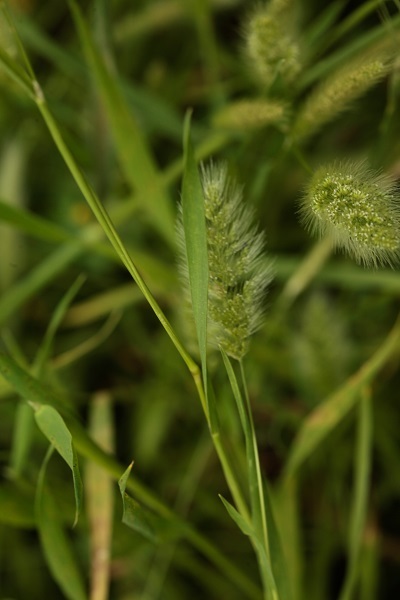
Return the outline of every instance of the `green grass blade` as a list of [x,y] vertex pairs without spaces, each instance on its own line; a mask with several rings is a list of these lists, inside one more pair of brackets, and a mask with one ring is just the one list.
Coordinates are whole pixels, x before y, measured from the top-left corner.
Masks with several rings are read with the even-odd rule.
[[[252,530],[255,537],[253,541],[257,550],[261,572],[266,590],[270,590],[272,594],[278,594],[278,592],[272,571],[270,566],[269,568],[271,572],[265,571],[264,563],[266,559],[270,565],[271,557],[269,545],[269,538],[264,493],[264,486],[261,471],[256,437],[251,413],[251,409],[248,399],[246,390],[246,398],[243,397],[233,368],[231,362],[225,352],[221,349],[222,356],[232,390],[237,406],[246,444],[246,456],[249,487],[252,511]],[[241,371],[244,387],[245,383],[243,366],[241,363]]]
[[72,436],[63,419],[56,409],[48,405],[41,405],[35,412],[35,419],[39,428],[69,466],[72,472],[73,477],[74,491],[76,508],[74,526],[79,518],[82,500],[82,483],[80,475],[77,455],[72,442]]
[[[201,553],[221,571],[228,579],[233,581],[247,596],[257,600],[259,596],[258,589],[247,575],[240,570],[203,536],[187,523],[181,520],[161,501],[155,495],[136,479],[132,478],[127,482],[126,487],[142,502],[156,513],[167,520],[171,520],[176,523],[183,536]],[[52,403],[55,407],[63,406],[55,394],[31,376],[6,355],[0,352],[0,373],[23,398],[39,403]],[[120,477],[121,467],[115,458],[104,452],[90,437],[83,427],[71,417],[68,421],[68,428],[73,438],[74,446],[81,455],[97,463],[115,478]]]
[[50,356],[52,344],[57,331],[62,321],[69,306],[83,284],[85,279],[85,277],[81,275],[75,281],[60,301],[53,314],[40,347],[36,355],[32,370],[34,374],[40,374]]
[[82,577],[77,566],[76,557],[60,521],[58,509],[50,491],[45,484],[45,476],[47,465],[52,453],[53,448],[51,446],[43,462],[39,476],[36,495],[35,510],[41,544],[49,568],[53,577],[68,600],[86,600],[86,595]]
[[373,423],[372,404],[370,394],[370,390],[365,388],[362,392],[359,405],[358,431],[357,431],[354,472],[355,472],[355,481],[353,503],[350,518],[348,564],[345,581],[340,595],[339,600],[351,600],[354,594],[354,590],[359,571],[359,559],[361,554],[363,533],[366,522],[371,467],[372,451],[372,435]]
[[0,200],[0,221],[14,226],[19,230],[31,236],[45,241],[56,242],[63,242],[71,239],[71,234],[57,225],[47,220],[24,209],[15,207]]
[[357,401],[360,390],[371,381],[393,355],[400,351],[400,319],[399,317],[393,328],[381,346],[369,360],[341,387],[324,401],[307,417],[294,441],[286,467],[285,472],[286,476],[292,475],[300,468],[303,463],[317,448],[348,413]]
[[122,520],[124,524],[138,532],[150,541],[154,543],[158,540],[155,532],[145,513],[139,503],[137,502],[126,493],[126,485],[133,466],[132,462],[125,471],[119,480],[119,486],[122,499],[123,509],[123,513]]
[[[368,31],[364,34],[357,37],[345,47],[341,47],[334,53],[324,58],[309,69],[299,83],[299,90],[302,90],[327,75],[336,68],[350,60],[355,56],[357,52],[367,51],[369,46],[385,38],[388,34],[388,29],[387,22]],[[400,14],[391,19],[391,27],[398,27],[400,20]]]
[[[282,536],[277,525],[270,496],[270,491],[267,484],[264,486],[265,508],[268,525],[268,532],[270,556],[272,571],[276,585],[280,600],[292,600],[292,583],[290,580],[286,558],[283,551]],[[291,544],[293,540],[286,540],[287,545]]]
[[241,393],[237,379],[233,368],[231,362],[225,352],[221,348],[221,352],[231,387],[236,403],[246,443],[246,456],[252,512],[253,528],[257,532],[265,547],[266,556],[269,556],[267,525],[265,513],[265,506],[263,490],[263,485],[258,455],[257,442],[254,431],[251,425],[251,421],[247,404]]
[[131,463],[120,478],[118,482],[122,499],[123,509],[123,514],[122,519],[123,523],[153,543],[157,543],[161,541],[170,541],[182,537],[184,530],[179,522],[173,518],[171,519],[166,519],[152,513],[147,509],[143,507],[126,492],[127,483],[134,463]]
[[69,0],[70,6],[81,41],[95,80],[97,88],[104,105],[110,124],[119,158],[127,179],[134,190],[145,197],[147,201],[142,205],[143,210],[149,214],[150,222],[155,224],[160,232],[170,244],[174,246],[174,218],[171,205],[165,192],[162,188],[158,170],[142,136],[140,129],[128,107],[115,78],[111,76],[96,46],[90,31],[85,22],[79,7],[74,0]]
[[43,95],[38,85],[38,92],[36,102],[38,107],[58,149],[69,169],[75,181],[114,248],[121,261],[137,284],[184,361],[191,373],[200,394],[201,392],[198,371],[198,367],[182,345],[171,325],[144,281],[116,230],[108,213],[92,189],[65,142],[56,122],[47,106]]
[[[282,556],[279,560],[280,564],[276,567],[273,561],[273,569],[276,576],[279,591],[287,585],[289,598],[296,600],[303,598],[303,586],[302,577],[306,560],[303,550],[298,487],[297,481],[293,478],[284,481],[282,485],[268,486],[265,491],[267,511],[273,512],[272,524],[276,520],[279,537],[277,542],[279,554],[282,550]],[[274,561],[274,542],[271,540],[271,553]],[[283,591],[282,597],[286,596]]]
[[[121,89],[130,106],[140,114],[141,126],[148,133],[164,134],[178,143],[181,139],[181,120],[179,112],[156,93],[152,92],[144,86],[140,86],[135,82],[125,79],[121,74]],[[55,66],[58,72],[79,81],[84,80],[88,75],[88,69],[83,63],[69,53],[63,46],[61,42],[56,40],[48,35],[29,19],[19,19],[18,28],[27,47],[44,58]]]
[[6,322],[9,317],[38,291],[46,285],[80,254],[83,246],[76,242],[71,242],[59,247],[22,279],[15,284],[0,297],[0,327]]
[[0,485],[0,523],[13,527],[24,528],[34,528],[36,524],[35,516],[33,507],[32,494],[23,489],[23,487],[13,482],[7,482],[3,480]]
[[22,368],[9,356],[0,351],[0,373],[4,378],[21,397],[30,403],[39,405],[44,404],[49,404],[55,408],[62,410],[67,408],[64,402],[49,388],[43,384],[37,379],[31,376],[26,370]]
[[[190,139],[190,122],[191,116],[189,112],[185,117],[184,132],[184,168],[182,186],[182,210],[190,288],[193,312],[197,335],[203,375],[203,384],[206,397],[206,403],[203,407],[209,420],[212,416],[208,405],[207,374],[207,318],[208,296],[208,262],[206,225],[203,193],[193,149]],[[211,429],[213,430],[215,422],[211,422]]]
[[10,456],[10,461],[9,465],[12,476],[18,478],[22,475],[31,447],[32,434],[35,427],[32,409],[24,402],[20,402],[18,405],[15,416],[15,421],[13,427],[13,435]]
[[342,11],[345,5],[347,0],[336,0],[336,1],[329,3],[310,26],[305,33],[305,38],[306,40],[311,49],[316,44],[322,39],[325,39],[326,33],[332,27]]
[[40,29],[38,23],[28,18],[24,18],[21,14],[18,19],[18,29],[25,44],[28,48],[33,50],[38,54],[56,66],[58,71],[78,78],[85,77],[85,66],[77,57],[72,55],[68,50],[64,48],[60,41],[53,38]]
[[346,34],[353,28],[359,24],[372,13],[377,11],[383,7],[383,4],[388,0],[371,0],[367,2],[363,2],[361,6],[354,10],[337,26],[332,35],[330,35],[323,46],[323,51],[326,52],[326,49],[334,44],[337,44],[338,40]]
[[33,91],[31,78],[29,76],[20,65],[15,62],[0,46],[0,63],[9,76],[24,90],[26,94],[33,98],[34,98],[34,93]]
[[260,540],[259,536],[253,528],[228,501],[220,495],[219,496],[229,515],[239,528],[245,535],[249,536],[256,548],[259,559],[262,578],[267,583],[266,588],[265,599],[279,600],[279,596],[275,584],[270,562],[266,554],[264,545]]
[[[10,469],[14,476],[21,475],[23,467],[26,463],[26,459],[29,453],[32,436],[32,428],[34,421],[31,408],[22,402],[17,410],[11,451],[10,464]],[[69,304],[81,285],[83,278],[79,278],[64,297],[55,312],[51,321],[44,340],[37,355],[33,369],[34,372],[40,372],[48,356],[52,340],[58,326]]]

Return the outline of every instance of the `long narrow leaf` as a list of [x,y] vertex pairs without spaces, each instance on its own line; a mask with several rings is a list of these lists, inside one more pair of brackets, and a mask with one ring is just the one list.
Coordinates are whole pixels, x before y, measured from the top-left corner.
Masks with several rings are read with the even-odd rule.
[[372,428],[373,424],[372,405],[370,394],[370,390],[364,388],[359,404],[359,414],[357,435],[355,453],[355,481],[353,502],[350,519],[348,563],[345,581],[340,596],[340,600],[351,600],[354,594],[354,587],[356,583],[359,571],[359,559],[362,547],[362,540],[366,519],[368,499],[368,493],[371,467],[372,445]]
[[0,351],[0,373],[4,378],[21,397],[30,403],[39,405],[44,404],[48,404],[58,409],[66,410],[67,406],[50,388],[43,384],[37,379],[31,376],[26,370],[21,367],[9,356]]
[[66,534],[62,526],[56,504],[50,491],[45,485],[45,476],[47,465],[52,453],[52,447],[50,447],[42,466],[39,476],[36,494],[35,511],[41,544],[49,568],[55,580],[68,600],[86,600],[86,595],[81,574],[78,568],[76,558]]
[[369,360],[340,388],[317,407],[306,419],[294,441],[285,472],[287,477],[294,474],[306,460],[344,418],[357,401],[359,392],[380,370],[391,357],[400,350],[400,316],[391,331],[381,346]]
[[35,358],[33,369],[33,374],[41,373],[47,360],[50,356],[51,348],[57,330],[60,325],[69,306],[83,284],[85,277],[81,275],[77,278],[64,295],[57,306],[53,314],[40,347]]
[[35,426],[32,408],[22,401],[21,401],[17,407],[13,429],[13,433],[9,467],[11,472],[17,478],[21,476],[27,461],[31,447],[32,436]]
[[220,495],[220,498],[231,518],[245,535],[249,536],[256,549],[259,560],[261,573],[262,577],[268,582],[267,593],[266,598],[271,598],[271,600],[279,600],[278,592],[277,592],[269,560],[266,554],[264,545],[260,542],[260,538],[255,531],[230,503]]
[[72,436],[60,414],[52,406],[44,405],[35,411],[35,419],[38,426],[43,433],[69,466],[72,472],[73,477],[75,500],[76,508],[74,526],[77,522],[80,512],[82,497],[82,483],[80,475],[77,455],[72,442]]
[[[271,594],[278,594],[275,580],[273,572],[271,568],[265,570],[264,561],[271,562],[271,554],[269,546],[269,532],[265,505],[264,490],[258,452],[257,442],[248,398],[244,398],[240,390],[231,362],[225,352],[221,349],[223,359],[233,393],[237,406],[246,442],[246,455],[249,485],[252,510],[252,527],[255,538],[253,542],[257,550],[260,566],[265,588],[270,590]],[[243,365],[241,363],[241,369],[243,384],[245,385]]]
[[123,505],[123,514],[122,519],[123,523],[143,536],[153,543],[156,543],[162,540],[167,541],[180,538],[183,533],[183,529],[175,519],[166,519],[156,515],[144,507],[126,492],[126,488],[128,480],[133,464],[131,463],[118,481]]
[[[204,390],[207,398],[207,317],[208,293],[208,267],[207,238],[205,214],[203,192],[190,138],[190,124],[191,116],[189,112],[185,117],[184,134],[184,169],[182,187],[182,211],[191,297],[192,301],[193,314],[196,328],[203,374]],[[205,408],[206,414],[210,418],[208,401]]]
[[161,185],[160,178],[156,166],[143,138],[139,127],[127,105],[115,78],[109,72],[100,53],[97,48],[91,33],[85,22],[78,4],[73,0],[68,0],[81,41],[95,80],[97,88],[104,105],[109,120],[117,151],[127,179],[135,190],[146,200],[142,208],[149,213],[151,222],[155,223],[169,243],[174,244],[174,218],[169,200]]
[[16,207],[0,200],[0,221],[15,226],[17,229],[42,240],[54,242],[62,242],[71,239],[71,234],[59,226],[46,219],[20,207]]
[[81,253],[83,246],[79,243],[73,241],[59,247],[38,265],[20,281],[16,283],[0,297],[0,326],[28,300],[39,290],[41,289],[57,275]]

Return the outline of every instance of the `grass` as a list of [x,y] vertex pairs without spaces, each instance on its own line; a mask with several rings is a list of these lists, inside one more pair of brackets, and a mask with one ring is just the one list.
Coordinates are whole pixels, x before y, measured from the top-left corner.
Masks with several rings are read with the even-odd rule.
[[[396,182],[400,174],[398,46],[400,17],[398,3],[372,0],[359,7],[337,0],[324,7],[311,0],[249,4],[238,0],[199,0],[191,5],[183,0],[114,1],[42,3],[1,1],[0,25],[0,429],[2,476],[0,483],[0,590],[7,598],[66,598],[70,600],[223,598],[265,600],[393,599],[399,589],[399,412],[397,401],[400,330],[398,310],[397,190],[387,184],[380,201],[390,203],[392,268],[363,268],[333,246],[343,240],[343,230],[317,240],[304,229],[299,212],[306,213],[312,175],[330,165],[366,164]],[[205,214],[199,162],[226,162],[230,177],[244,186],[244,201],[267,238],[267,256],[257,270],[236,267],[242,281],[226,284],[227,301],[241,300],[245,283],[273,262],[274,279],[268,290],[264,323],[251,340],[249,352],[238,360],[211,346],[209,283],[216,262],[209,259],[209,213]],[[182,291],[176,226],[179,201],[182,207],[188,290]],[[241,247],[235,237],[236,250],[222,258],[230,266],[250,252],[248,238]],[[345,241],[355,257],[370,255],[356,247],[352,230]],[[193,313],[192,330],[186,319],[188,301]],[[382,179],[372,175],[367,194]],[[379,264],[379,248],[374,246],[372,264]],[[332,224],[311,229],[332,232]],[[386,237],[381,224],[376,243]]]

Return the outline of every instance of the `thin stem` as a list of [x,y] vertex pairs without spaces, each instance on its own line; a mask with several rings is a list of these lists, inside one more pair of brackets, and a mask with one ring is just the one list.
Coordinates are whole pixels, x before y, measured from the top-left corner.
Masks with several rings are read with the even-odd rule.
[[[201,534],[188,523],[183,521],[166,505],[134,477],[130,477],[127,482],[127,488],[137,499],[162,517],[174,521],[185,539],[189,542],[206,557],[241,589],[246,596],[255,600],[259,600],[260,596],[258,587],[233,563],[228,559],[211,543]],[[74,445],[79,454],[95,462],[104,468],[113,478],[118,479],[123,471],[123,468],[114,458],[103,451],[88,435],[82,426],[76,421],[72,419],[67,420],[68,427],[73,437]]]
[[[249,481],[252,505],[253,517],[253,526],[257,534],[260,531],[261,542],[266,554],[267,561],[271,564],[271,555],[269,547],[267,519],[265,508],[265,504],[264,489],[257,443],[257,439],[254,425],[253,414],[251,408],[249,395],[243,361],[239,360],[240,372],[247,410],[246,413],[247,423],[245,431],[248,459],[253,466],[254,473],[249,472]],[[278,599],[278,594],[271,567],[271,575],[274,588],[271,590],[273,597]],[[271,583],[261,569],[261,574],[265,585]],[[260,568],[262,569],[262,559],[257,552],[259,558]]]
[[250,434],[250,440],[249,449],[256,473],[257,485],[253,492],[254,500],[253,504],[257,505],[257,511],[253,514],[254,526],[258,530],[259,526],[262,532],[262,539],[268,560],[270,560],[270,556],[267,524],[263,484],[256,436],[249,396],[243,361],[239,361],[241,377],[247,408],[247,417]]
[[246,444],[246,454],[250,495],[252,512],[250,524],[250,539],[258,560],[260,574],[262,579],[265,599],[279,600],[279,595],[272,569],[271,558],[269,547],[266,512],[265,508],[264,489],[261,472],[257,443],[244,370],[243,363],[239,360],[244,398],[243,397],[233,367],[226,353],[221,348],[221,352],[238,410]]
[[249,523],[251,523],[251,516],[236,477],[235,472],[228,458],[219,433],[213,433],[212,438],[214,446],[219,458],[228,486],[238,510],[245,520]]
[[189,355],[176,335],[171,325],[141,276],[129,255],[116,230],[108,213],[97,197],[77,164],[65,142],[57,125],[46,103],[39,85],[35,82],[36,97],[35,101],[42,116],[59,151],[83,195],[115,250],[148,302],[190,371],[195,382],[204,410],[206,410],[203,387],[202,386],[199,367]]

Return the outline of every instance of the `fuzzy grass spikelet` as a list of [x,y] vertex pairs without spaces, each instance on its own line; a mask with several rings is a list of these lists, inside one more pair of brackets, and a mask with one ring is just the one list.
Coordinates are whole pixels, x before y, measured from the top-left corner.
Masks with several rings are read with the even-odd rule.
[[288,113],[287,106],[284,102],[272,100],[260,99],[241,99],[226,106],[218,112],[216,114],[213,119],[213,123],[218,127],[223,128],[233,129],[246,132],[251,129],[258,129],[273,124],[280,125],[285,123]]
[[[227,355],[238,360],[242,359],[248,349],[250,337],[262,324],[264,313],[264,300],[266,289],[272,278],[272,270],[264,255],[265,237],[253,223],[253,212],[243,204],[242,190],[229,179],[226,164],[211,164],[202,168],[201,177],[205,207],[209,275],[208,294],[208,338],[212,346],[221,347]],[[178,237],[180,249],[180,272],[183,285],[186,307],[190,307],[191,302],[190,298],[188,269],[185,257],[185,242],[181,217],[178,222]],[[189,326],[186,331],[190,334]]]
[[263,300],[267,287],[271,279],[271,267],[265,265],[264,252],[265,236],[253,225],[252,212],[243,203],[242,190],[229,180],[226,164],[210,165],[202,169],[202,183],[204,196],[208,246],[209,274],[209,314],[211,329],[214,334],[216,343],[223,348],[228,355],[240,360],[247,351],[250,336],[261,326],[263,317]]
[[392,180],[388,177],[370,170],[365,163],[335,164],[317,169],[309,184],[301,208],[302,219],[307,228],[323,236],[327,235],[331,236],[335,246],[343,248],[358,262],[368,266],[383,264],[393,265],[400,257],[400,215],[397,190]]
[[244,34],[245,45],[244,50],[249,64],[262,86],[269,87],[278,76],[287,84],[293,82],[301,69],[301,52],[292,21],[290,12],[285,12],[286,3],[271,3],[265,6],[260,4],[250,16],[245,27]]
[[318,86],[311,93],[300,110],[293,129],[293,137],[298,140],[307,138],[315,133],[327,123],[333,120],[344,111],[351,107],[352,103],[359,98],[380,81],[388,72],[390,63],[385,52],[382,56],[366,59],[358,59],[339,69]]

